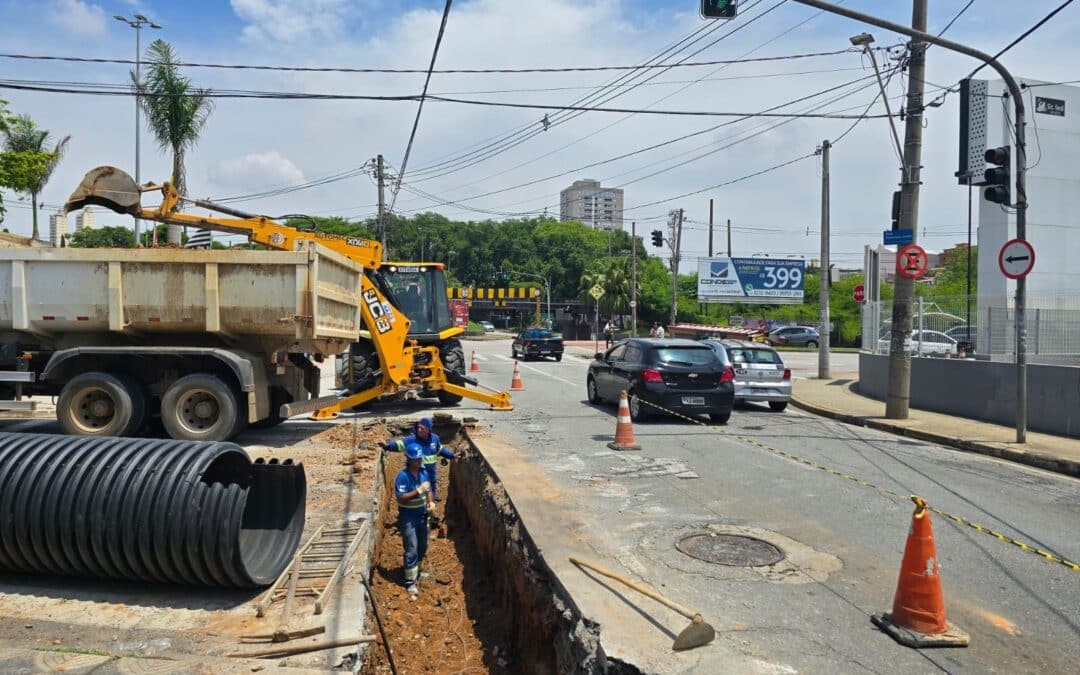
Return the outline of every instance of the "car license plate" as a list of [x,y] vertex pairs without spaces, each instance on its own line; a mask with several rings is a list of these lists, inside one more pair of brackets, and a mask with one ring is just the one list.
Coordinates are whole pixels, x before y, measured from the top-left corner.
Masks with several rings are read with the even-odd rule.
[[540,352],[542,354],[546,354],[550,353],[550,350],[548,349],[541,349]]
[[746,375],[748,371],[744,368],[739,368],[741,369],[736,369],[736,373],[740,375]]
[[682,397],[682,401],[683,405],[694,406],[705,406],[705,397]]

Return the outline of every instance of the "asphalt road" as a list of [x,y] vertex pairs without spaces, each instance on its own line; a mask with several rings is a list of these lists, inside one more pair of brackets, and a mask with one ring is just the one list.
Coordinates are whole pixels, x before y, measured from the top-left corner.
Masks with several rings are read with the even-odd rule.
[[[983,673],[1075,672],[1080,659],[1080,574],[967,526],[935,515],[934,526],[949,619],[971,634],[970,648],[918,651],[899,646],[871,625],[869,615],[890,610],[913,505],[901,495],[919,494],[937,508],[1070,560],[1080,559],[1080,480],[819,418],[792,410],[776,414],[761,406],[738,408],[727,426],[713,426],[666,418],[635,425],[641,453],[615,453],[606,449],[615,429],[614,405],[591,406],[585,399],[584,377],[592,350],[570,350],[562,361],[521,363],[526,391],[513,393],[516,410],[500,414],[468,399],[451,412],[474,416],[528,452],[532,462],[573,497],[573,507],[585,513],[593,558],[649,584],[711,618],[719,633],[710,647],[673,655],[663,631],[678,626],[646,625],[660,640],[619,632],[616,622],[606,624],[604,649],[651,672],[886,673],[962,672]],[[787,557],[785,573],[767,574],[695,560],[674,548],[683,535],[742,528],[780,543]],[[513,364],[508,340],[465,342],[466,356],[478,353],[481,383],[502,390],[509,386]],[[797,377],[816,373],[816,353],[785,353]],[[428,404],[408,403],[364,414],[378,416],[429,412]],[[5,431],[57,432],[54,421],[4,424]],[[867,481],[897,494],[889,495],[798,461],[790,456]],[[833,371],[853,370],[855,355],[834,355]]]
[[[972,635],[969,648],[916,651],[896,644],[870,624],[869,615],[890,610],[913,505],[904,495],[918,494],[938,508],[1073,561],[1080,560],[1080,480],[819,418],[791,410],[776,414],[763,407],[738,408],[727,426],[698,425],[671,417],[635,425],[641,453],[613,453],[604,446],[614,435],[614,407],[589,405],[585,399],[586,350],[570,350],[562,361],[521,363],[526,391],[514,393],[515,412],[495,413],[467,400],[458,411],[476,416],[525,449],[556,483],[581,496],[580,505],[596,523],[589,546],[621,572],[634,575],[709,616],[721,617],[716,645],[694,657],[690,667],[631,645],[616,646],[660,671],[744,670],[746,663],[764,664],[760,672],[1073,672],[1080,661],[1080,573],[938,515],[933,521],[949,618]],[[771,577],[742,568],[720,566],[691,558],[674,548],[678,538],[711,528],[750,527],[787,538],[791,574]],[[500,389],[509,386],[512,366],[508,341],[466,342],[467,357],[475,350],[481,362],[480,382]],[[781,452],[871,483],[897,494],[893,496],[787,457]],[[797,354],[793,366],[807,376],[816,366],[816,354]]]

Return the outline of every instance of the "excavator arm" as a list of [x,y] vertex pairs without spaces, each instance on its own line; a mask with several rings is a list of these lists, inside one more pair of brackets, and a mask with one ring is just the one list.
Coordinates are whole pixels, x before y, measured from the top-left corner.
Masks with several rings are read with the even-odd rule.
[[[458,374],[461,384],[453,383],[442,363],[437,346],[419,346],[408,338],[410,321],[373,280],[382,262],[382,245],[376,241],[323,232],[302,230],[283,225],[268,217],[246,213],[204,200],[187,200],[169,183],[138,186],[127,173],[117,168],[105,166],[90,170],[65,205],[66,212],[94,204],[139,218],[163,223],[247,236],[250,241],[278,250],[295,251],[301,243],[313,241],[362,265],[369,273],[363,275],[360,302],[362,317],[380,361],[382,378],[375,386],[348,396],[331,396],[283,405],[280,413],[286,418],[311,411],[318,418],[326,418],[381,396],[418,388],[449,393],[488,403],[494,410],[513,410],[507,392],[487,393],[465,388],[464,383],[478,385],[476,381]],[[179,210],[180,201],[187,201],[198,207],[232,216],[224,218],[186,213]],[[160,191],[163,201],[155,208],[142,208],[141,193]]]

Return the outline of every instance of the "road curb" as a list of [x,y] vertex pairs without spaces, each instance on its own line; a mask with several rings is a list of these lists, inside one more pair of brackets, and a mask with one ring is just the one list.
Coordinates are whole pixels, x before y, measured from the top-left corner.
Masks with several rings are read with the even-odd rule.
[[790,402],[799,409],[849,424],[944,445],[961,450],[990,456],[1074,477],[1080,478],[1080,461],[1065,459],[1037,452],[1030,452],[1017,448],[1004,447],[906,427],[878,419],[845,413],[808,402],[793,394]]

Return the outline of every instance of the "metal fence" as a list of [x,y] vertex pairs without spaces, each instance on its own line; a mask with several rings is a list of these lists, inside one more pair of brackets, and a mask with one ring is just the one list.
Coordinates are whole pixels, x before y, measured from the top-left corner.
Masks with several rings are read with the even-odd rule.
[[[1003,296],[916,298],[912,314],[912,333],[904,343],[913,356],[954,358],[960,356],[982,358],[1002,362],[1015,361],[1015,313],[1012,298]],[[1028,294],[1026,311],[1027,345],[1028,361],[1034,363],[1080,363],[1080,296],[1045,296]],[[862,348],[873,353],[885,354],[889,352],[891,336],[892,301],[865,302],[862,313]]]

